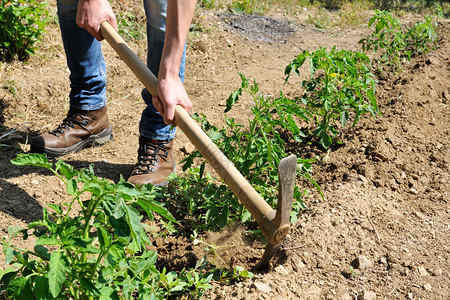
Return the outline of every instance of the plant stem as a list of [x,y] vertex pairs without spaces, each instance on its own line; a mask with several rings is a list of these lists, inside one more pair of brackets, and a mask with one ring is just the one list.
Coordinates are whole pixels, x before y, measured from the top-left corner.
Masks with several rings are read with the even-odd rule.
[[[91,219],[99,203],[103,198],[106,194],[105,193],[101,195],[94,201],[90,201],[88,209],[89,213],[86,218],[83,230],[83,239],[88,239],[91,226],[90,223],[91,223]],[[81,258],[81,262],[86,262],[87,257],[87,253],[83,253]]]

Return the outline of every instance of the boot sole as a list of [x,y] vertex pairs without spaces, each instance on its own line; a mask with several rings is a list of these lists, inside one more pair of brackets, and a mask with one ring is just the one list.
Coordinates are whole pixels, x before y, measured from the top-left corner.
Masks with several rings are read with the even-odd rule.
[[54,148],[46,147],[42,148],[42,146],[38,145],[32,143],[30,151],[32,153],[44,153],[48,155],[46,156],[53,157],[57,157],[65,155],[71,153],[76,153],[80,151],[85,148],[92,147],[98,147],[103,145],[110,141],[113,141],[113,137],[112,128],[110,127],[109,129],[105,129],[100,133],[96,135],[92,135],[85,139],[75,144],[70,147],[64,148]]

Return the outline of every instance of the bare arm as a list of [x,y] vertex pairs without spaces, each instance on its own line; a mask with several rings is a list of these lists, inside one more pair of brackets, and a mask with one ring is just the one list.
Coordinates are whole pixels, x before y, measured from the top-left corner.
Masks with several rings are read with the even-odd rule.
[[79,0],[78,4],[76,21],[78,26],[85,29],[95,37],[99,41],[103,40],[100,30],[100,24],[104,21],[108,21],[117,32],[118,28],[116,18],[108,1],[109,0]]
[[181,105],[188,113],[192,109],[192,104],[179,77],[179,69],[181,64],[181,60],[189,29],[195,8],[196,0],[168,0],[165,40],[158,77],[158,84],[157,88],[159,97],[154,97],[153,102],[156,108],[164,117],[166,124],[173,124],[175,105]]

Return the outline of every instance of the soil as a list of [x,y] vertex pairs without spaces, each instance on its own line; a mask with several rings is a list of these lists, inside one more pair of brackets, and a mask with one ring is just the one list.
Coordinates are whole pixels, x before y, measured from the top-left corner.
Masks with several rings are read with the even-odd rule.
[[[450,214],[449,203],[450,144],[449,140],[450,100],[450,22],[441,19],[439,26],[439,43],[437,49],[426,55],[414,57],[399,74],[379,72],[377,94],[382,115],[376,118],[365,114],[355,128],[346,128],[343,136],[344,144],[327,153],[315,148],[292,144],[292,151],[305,158],[317,156],[321,162],[314,164],[314,178],[320,185],[325,197],[325,202],[313,187],[300,180],[296,184],[310,192],[305,201],[307,209],[302,212],[268,267],[256,273],[254,278],[231,285],[214,284],[203,298],[212,299],[450,299]],[[278,95],[281,89],[286,96],[300,95],[299,78],[294,78],[284,85],[284,69],[304,48],[313,51],[319,47],[359,50],[358,40],[372,32],[364,25],[342,29],[318,30],[307,23],[307,14],[294,15],[274,14],[265,17],[228,14],[198,9],[194,19],[196,31],[189,35],[185,86],[194,104],[193,112],[204,113],[210,122],[219,127],[224,125],[225,98],[240,85],[239,71],[258,82],[263,94]],[[39,168],[17,167],[9,162],[17,153],[29,150],[28,139],[38,133],[52,129],[63,119],[68,109],[69,76],[57,23],[51,25],[35,56],[27,63],[13,62],[0,64],[0,130],[1,142],[0,167],[0,238],[6,236],[9,225],[23,226],[41,217],[42,207],[49,203],[65,202],[68,196],[57,178]],[[144,104],[140,97],[142,86],[105,41],[104,51],[108,73],[108,109],[114,132],[114,141],[100,148],[91,148],[65,156],[64,160],[79,168],[93,164],[97,174],[117,182],[121,175],[127,177],[136,159],[139,120]],[[223,260],[250,269],[262,256],[264,245],[244,235],[241,226],[230,226],[224,230],[205,236],[205,240],[221,246],[219,254]],[[184,238],[160,239],[153,243],[160,254],[160,263],[178,269],[190,266],[203,255]],[[251,101],[244,98],[228,113],[243,124],[247,123]],[[178,161],[192,148],[182,132],[178,132],[175,142],[175,155]],[[145,40],[129,44],[141,58],[145,57]],[[402,16],[402,21],[407,23],[421,17],[408,14]],[[17,241],[21,247],[32,246],[32,241]],[[134,5],[127,8],[142,14]]]

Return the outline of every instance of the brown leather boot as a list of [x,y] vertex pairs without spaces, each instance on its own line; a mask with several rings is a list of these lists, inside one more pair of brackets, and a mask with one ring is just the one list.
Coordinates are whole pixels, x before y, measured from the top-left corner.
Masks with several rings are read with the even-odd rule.
[[49,156],[55,157],[78,151],[90,146],[100,146],[113,139],[112,129],[107,114],[106,106],[96,110],[86,111],[71,108],[67,116],[63,121],[56,129],[40,135],[32,139],[30,143],[31,147],[30,152],[37,153],[45,153]]
[[166,177],[175,171],[176,165],[172,154],[173,140],[167,141],[152,140],[141,136],[139,139],[138,162],[135,166],[130,176],[127,181],[136,185],[140,185],[150,183],[156,186],[162,186],[164,187],[168,185],[168,181]]

